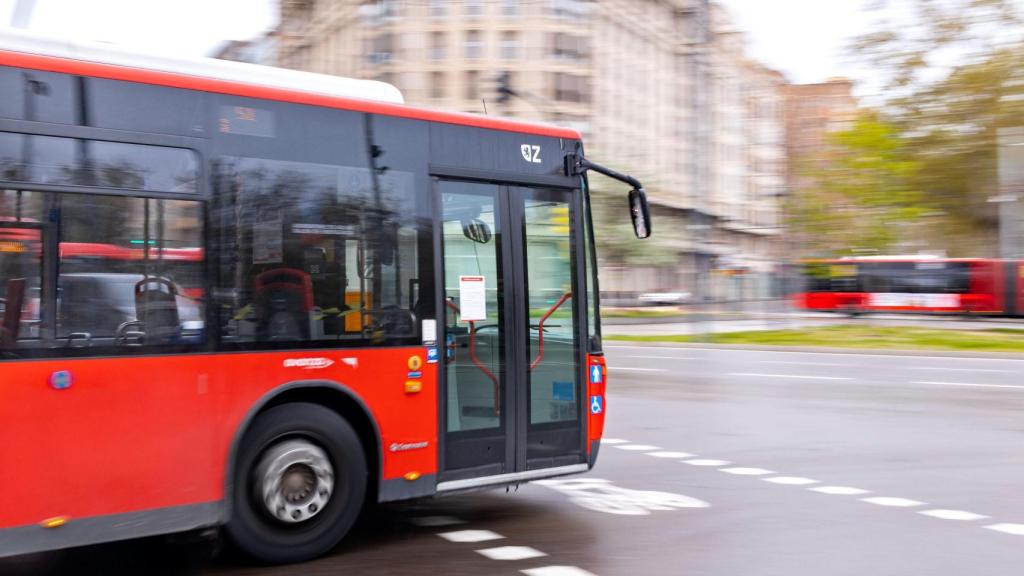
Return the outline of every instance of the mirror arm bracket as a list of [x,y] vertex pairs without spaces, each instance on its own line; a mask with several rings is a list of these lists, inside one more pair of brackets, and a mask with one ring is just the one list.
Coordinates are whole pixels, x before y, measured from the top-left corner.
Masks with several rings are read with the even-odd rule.
[[586,158],[579,154],[568,154],[565,158],[565,170],[567,176],[582,176],[587,170],[592,170],[611,178],[627,184],[636,189],[643,189],[642,184],[634,177],[624,174],[590,161]]

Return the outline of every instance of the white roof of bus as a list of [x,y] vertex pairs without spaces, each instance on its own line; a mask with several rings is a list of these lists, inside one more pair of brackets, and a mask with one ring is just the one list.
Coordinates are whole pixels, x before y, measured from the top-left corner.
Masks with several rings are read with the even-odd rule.
[[141,53],[110,44],[66,40],[10,28],[1,28],[0,33],[0,50],[24,53],[192,76],[333,96],[398,104],[404,103],[404,98],[396,87],[383,82],[347,78],[209,58],[181,58],[162,55]]

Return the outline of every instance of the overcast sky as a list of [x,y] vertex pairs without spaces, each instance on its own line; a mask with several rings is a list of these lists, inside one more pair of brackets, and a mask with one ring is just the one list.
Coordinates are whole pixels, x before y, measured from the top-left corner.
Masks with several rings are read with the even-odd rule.
[[[276,2],[272,0],[37,0],[30,28],[43,33],[89,40],[100,40],[157,52],[184,55],[206,55],[223,40],[249,38],[272,26],[276,20]],[[848,38],[866,29],[869,21],[860,10],[863,0],[720,0],[730,11],[737,24],[747,33],[749,54],[783,73],[793,82],[817,82],[833,76],[856,75],[855,71],[845,60],[842,49]],[[0,18],[5,25],[9,22],[16,0],[0,0]]]

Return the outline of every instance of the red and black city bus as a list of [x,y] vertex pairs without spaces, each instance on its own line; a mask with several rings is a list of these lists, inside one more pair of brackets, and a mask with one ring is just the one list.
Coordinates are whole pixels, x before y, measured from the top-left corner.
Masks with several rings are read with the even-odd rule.
[[1024,262],[1009,260],[975,259],[949,259],[918,257],[866,257],[802,262],[804,290],[794,296],[796,305],[807,310],[835,311],[855,314],[873,312],[972,314],[1000,316],[1018,316],[1024,314]]
[[0,42],[0,208],[0,295],[0,471],[0,556],[222,525],[239,548],[266,562],[300,561],[324,553],[344,537],[366,500],[384,502],[496,486],[586,471],[596,459],[605,413],[605,370],[601,351],[594,244],[585,176],[592,169],[630,184],[630,213],[639,237],[649,235],[649,217],[641,183],[585,160],[579,133],[568,128],[412,108],[388,85],[229,63],[143,58],[101,46],[76,46],[5,32]]

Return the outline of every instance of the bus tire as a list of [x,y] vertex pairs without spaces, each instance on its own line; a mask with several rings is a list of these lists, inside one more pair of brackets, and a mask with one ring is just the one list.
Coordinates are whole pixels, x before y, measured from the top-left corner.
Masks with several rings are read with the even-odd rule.
[[277,564],[305,561],[320,556],[335,547],[348,532],[358,517],[365,499],[368,472],[364,450],[355,431],[349,423],[337,413],[320,405],[296,402],[273,407],[257,417],[242,439],[233,473],[232,514],[224,529],[228,537],[243,553],[263,562]]

